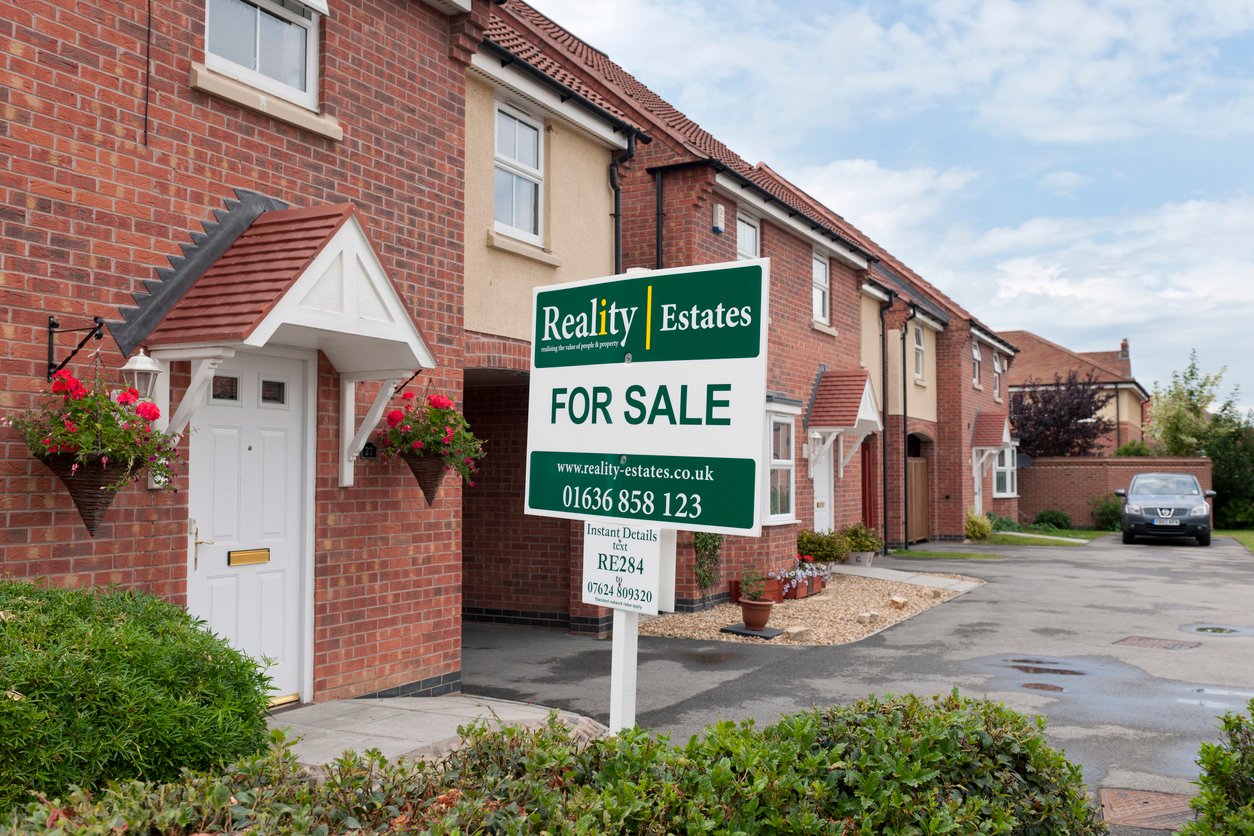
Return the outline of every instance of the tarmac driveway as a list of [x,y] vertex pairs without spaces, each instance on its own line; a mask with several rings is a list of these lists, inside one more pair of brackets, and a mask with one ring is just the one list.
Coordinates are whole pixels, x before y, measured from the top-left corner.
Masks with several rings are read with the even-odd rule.
[[[911,571],[958,572],[988,580],[986,585],[855,644],[827,648],[640,638],[637,724],[682,743],[716,719],[776,721],[781,715],[821,704],[849,701],[869,694],[961,692],[1046,716],[1048,738],[1082,766],[1088,786],[1193,794],[1199,743],[1217,738],[1219,714],[1244,708],[1254,695],[1254,557],[1233,539],[1217,538],[1209,549],[1186,543],[1140,541],[1127,547],[1113,534],[1081,547],[979,547],[939,544],[916,547],[916,551],[983,550],[1008,556],[996,561],[881,558],[875,565]],[[610,643],[552,631],[480,624],[465,625],[463,683],[465,693],[542,703],[608,721]]]

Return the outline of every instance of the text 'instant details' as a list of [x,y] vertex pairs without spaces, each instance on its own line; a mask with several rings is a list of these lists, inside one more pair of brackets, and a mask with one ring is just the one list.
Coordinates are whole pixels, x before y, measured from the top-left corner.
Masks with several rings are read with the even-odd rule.
[[589,520],[584,523],[583,602],[590,604],[654,615],[658,613],[661,553],[660,530],[651,526],[602,520]]

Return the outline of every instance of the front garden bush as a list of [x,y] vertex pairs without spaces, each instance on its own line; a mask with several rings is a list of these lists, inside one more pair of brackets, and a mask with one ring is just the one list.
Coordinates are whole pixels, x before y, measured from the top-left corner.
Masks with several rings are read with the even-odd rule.
[[1121,529],[1122,523],[1122,502],[1118,497],[1111,495],[1099,495],[1091,500],[1090,504],[1095,528],[1104,531],[1117,531]]
[[964,532],[967,539],[974,540],[986,540],[992,533],[992,524],[988,516],[984,514],[977,514],[974,510],[969,508],[966,512],[964,527]]
[[807,530],[801,530],[797,537],[797,554],[810,556],[814,561],[822,563],[833,563],[846,561],[851,551],[850,543],[844,535],[838,532],[819,533]]
[[990,511],[987,515],[993,530],[998,531],[1020,532],[1023,528],[1017,521],[1012,518],[999,515]]
[[303,773],[279,736],[270,753],[219,773],[190,773],[176,784],[118,784],[96,797],[79,792],[64,801],[30,804],[10,824],[17,833],[104,833],[123,823],[129,832],[384,833],[794,833],[798,834],[907,833],[1099,834],[1107,832],[1087,800],[1079,769],[1044,742],[1042,724],[999,705],[954,695],[933,698],[889,697],[802,712],[760,730],[750,723],[719,722],[681,748],[634,728],[612,738],[579,744],[556,719],[539,729],[463,730],[465,745],[438,763],[386,760],[376,752],[341,757],[320,778]]
[[1063,511],[1052,509],[1045,509],[1038,513],[1034,521],[1034,525],[1045,528],[1060,529],[1070,529],[1072,526],[1072,521],[1069,515]]
[[0,812],[29,799],[32,792],[61,796],[73,785],[92,789],[112,780],[141,779],[166,782],[178,777],[181,768],[213,769],[265,748],[269,680],[256,663],[201,628],[185,610],[145,593],[56,589],[0,579]]
[[1220,743],[1202,743],[1198,762],[1203,771],[1198,782],[1200,791],[1190,804],[1198,814],[1196,820],[1183,828],[1179,834],[1190,836],[1222,836],[1254,834],[1254,699],[1247,706],[1250,717],[1228,711],[1222,719],[1223,737]]

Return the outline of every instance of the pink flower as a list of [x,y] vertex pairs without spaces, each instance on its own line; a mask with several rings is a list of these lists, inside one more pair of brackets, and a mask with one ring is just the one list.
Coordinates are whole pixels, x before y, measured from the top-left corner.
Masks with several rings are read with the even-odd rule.
[[471,465],[473,461],[471,457],[466,457],[464,460],[467,465]]
[[401,395],[402,400],[412,400],[415,396],[413,392],[407,391]]
[[424,447],[424,443],[420,440],[417,440],[412,443],[411,448],[415,450],[418,450]]
[[469,488],[470,487],[475,487],[475,482],[473,481],[468,481]]
[[450,399],[442,395],[431,395],[427,397],[429,405],[437,409],[442,409],[453,408],[454,404]]
[[80,465],[76,462],[72,464],[71,469],[71,475],[73,476],[76,472],[79,466]]
[[107,466],[109,460],[108,456],[102,456],[101,460],[102,468]]
[[395,428],[404,418],[404,413],[399,409],[393,409],[387,413],[386,420],[389,426]]
[[407,433],[412,431],[412,426],[408,424],[405,424],[400,427],[401,431]]
[[139,398],[139,394],[137,390],[132,387],[120,392],[117,397],[117,403],[120,405],[128,405],[136,402]]
[[67,431],[71,433],[77,432],[78,428],[69,418],[64,418],[64,426]]
[[160,418],[160,410],[154,403],[146,401],[138,404],[135,408],[137,414],[143,419],[147,421],[153,421]]

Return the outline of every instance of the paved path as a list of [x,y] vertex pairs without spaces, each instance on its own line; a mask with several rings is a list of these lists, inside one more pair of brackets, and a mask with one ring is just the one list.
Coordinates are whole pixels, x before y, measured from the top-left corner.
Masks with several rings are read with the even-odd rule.
[[[1083,767],[1086,781],[1095,792],[1105,787],[1192,794],[1199,743],[1216,738],[1222,712],[1243,709],[1254,693],[1254,557],[1234,540],[1217,537],[1212,547],[1142,541],[1125,547],[1114,534],[1082,547],[960,547],[965,552],[985,550],[1008,556],[1006,560],[934,560],[879,557],[873,569],[962,573],[989,583],[860,642],[844,646],[808,648],[641,637],[637,722],[680,743],[717,719],[753,719],[763,724],[812,705],[851,701],[871,693],[943,693],[953,689],[1047,717],[1047,737]],[[610,643],[543,630],[467,623],[464,633],[464,691],[552,705],[604,720],[608,717]],[[1207,626],[1236,630],[1232,633],[1197,632]],[[956,546],[939,544],[922,550],[954,550]]]

